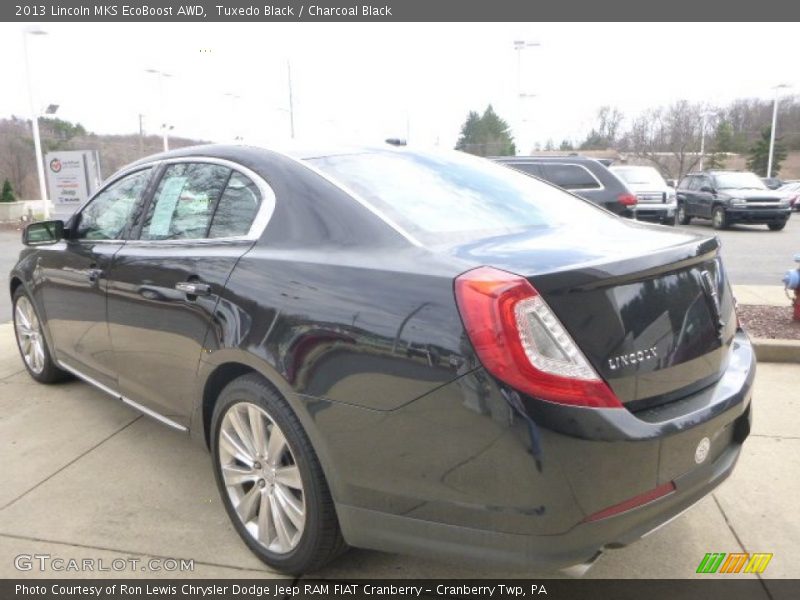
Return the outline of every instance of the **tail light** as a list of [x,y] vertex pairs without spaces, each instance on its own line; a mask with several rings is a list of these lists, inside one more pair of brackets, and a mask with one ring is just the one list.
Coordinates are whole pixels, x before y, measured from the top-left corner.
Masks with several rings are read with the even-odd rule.
[[675,483],[670,481],[644,493],[590,515],[583,520],[583,522],[591,522],[611,517],[645,505],[655,501],[676,491]]
[[609,387],[598,375],[544,300],[526,279],[514,274],[489,267],[480,267],[460,275],[455,282],[455,292],[458,308],[471,342],[483,366],[498,379],[521,392],[537,398],[563,404],[591,407],[621,408],[620,401]]
[[618,196],[618,202],[625,206],[632,206],[636,205],[638,201],[635,195],[630,193],[623,193]]

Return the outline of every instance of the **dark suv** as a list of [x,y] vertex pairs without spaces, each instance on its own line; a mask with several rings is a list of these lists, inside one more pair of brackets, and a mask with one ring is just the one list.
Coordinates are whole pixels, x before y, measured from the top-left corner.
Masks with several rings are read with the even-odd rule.
[[492,160],[528,174],[555,184],[563,189],[578,195],[619,215],[631,217],[637,201],[636,197],[620,179],[596,159],[578,156],[541,157],[537,156],[522,156],[518,157],[494,157]]
[[766,224],[772,232],[784,229],[791,212],[790,200],[767,188],[759,177],[750,172],[728,171],[708,171],[689,174],[682,179],[677,189],[678,211],[678,221],[684,225],[689,224],[693,217],[711,219],[715,229],[724,229],[733,223]]

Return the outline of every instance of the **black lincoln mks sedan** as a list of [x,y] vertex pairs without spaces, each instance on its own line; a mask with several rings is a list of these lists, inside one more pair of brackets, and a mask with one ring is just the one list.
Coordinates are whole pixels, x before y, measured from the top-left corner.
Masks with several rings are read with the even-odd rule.
[[25,247],[9,279],[20,355],[33,379],[46,384],[74,375],[209,447],[221,499],[236,529],[255,554],[277,570],[293,573],[314,570],[350,546],[544,570],[587,565],[603,550],[631,543],[676,516],[713,490],[731,473],[749,431],[751,391],[755,370],[753,349],[739,325],[716,239],[625,220],[547,183],[467,154],[386,147],[284,154],[256,148],[211,145],[178,150],[138,161],[113,176],[70,220],[33,223],[24,232]]

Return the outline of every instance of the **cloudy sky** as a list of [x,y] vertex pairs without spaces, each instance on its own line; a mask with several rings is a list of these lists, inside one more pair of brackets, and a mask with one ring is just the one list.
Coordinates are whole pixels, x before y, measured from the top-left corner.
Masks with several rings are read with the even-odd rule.
[[[296,134],[300,140],[379,141],[389,136],[409,137],[412,143],[453,145],[468,110],[482,110],[490,102],[511,124],[524,149],[544,140],[580,139],[591,126],[598,106],[612,104],[631,116],[643,109],[679,99],[723,103],[737,97],[770,97],[775,83],[790,83],[800,92],[796,24],[419,24],[316,23],[256,24],[41,24],[48,36],[28,36],[37,106],[60,104],[59,115],[101,133],[132,133],[138,131],[138,114],[144,115],[145,131],[156,134],[162,121],[174,125],[175,134],[224,142],[239,136],[252,143],[279,144],[289,137],[287,61],[291,62]],[[0,117],[29,114],[21,24],[0,24],[0,82]],[[516,38],[541,43],[520,53],[522,80],[518,86]],[[157,77],[144,70],[157,69],[173,75],[165,80],[162,104]],[[519,89],[535,98],[518,100]]]

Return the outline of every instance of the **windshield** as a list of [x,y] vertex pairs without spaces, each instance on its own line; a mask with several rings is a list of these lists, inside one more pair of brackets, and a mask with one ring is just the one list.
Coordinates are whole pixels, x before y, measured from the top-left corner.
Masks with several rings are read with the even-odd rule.
[[654,167],[615,167],[611,170],[628,184],[652,185],[660,187],[666,187],[666,183],[660,173]]
[[724,173],[714,173],[717,189],[757,189],[764,190],[768,189],[760,179],[755,174],[747,172],[728,172]]
[[569,223],[589,222],[600,227],[604,219],[618,219],[595,205],[565,192],[554,186],[491,161],[458,152],[423,152],[376,150],[367,152],[310,159],[310,163],[348,188],[414,235],[430,243],[478,238],[533,229],[550,228]]

